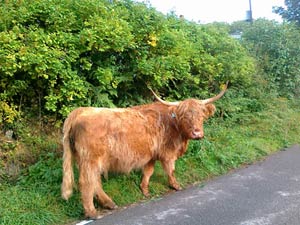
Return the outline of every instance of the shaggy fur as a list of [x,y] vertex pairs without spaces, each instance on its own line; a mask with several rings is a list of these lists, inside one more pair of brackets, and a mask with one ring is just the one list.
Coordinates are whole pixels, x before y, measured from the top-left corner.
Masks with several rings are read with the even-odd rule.
[[67,199],[71,196],[74,183],[74,177],[72,167],[72,161],[75,160],[79,168],[79,185],[84,209],[86,217],[95,217],[97,213],[93,203],[93,198],[96,197],[102,206],[111,209],[117,207],[111,199],[102,189],[101,180],[101,174],[106,175],[109,171],[127,173],[134,169],[143,169],[143,176],[140,187],[145,196],[149,196],[149,191],[148,187],[150,178],[153,173],[155,161],[160,161],[168,177],[170,186],[176,190],[180,190],[180,186],[174,177],[175,161],[186,152],[189,139],[200,139],[204,137],[203,124],[204,120],[213,115],[215,108],[212,104],[202,104],[200,100],[193,99],[181,101],[178,106],[168,106],[158,102],[124,109],[116,109],[85,107],[79,108],[70,113],[64,124],[63,133],[64,131],[63,142],[64,151],[63,160],[63,171],[62,198]]

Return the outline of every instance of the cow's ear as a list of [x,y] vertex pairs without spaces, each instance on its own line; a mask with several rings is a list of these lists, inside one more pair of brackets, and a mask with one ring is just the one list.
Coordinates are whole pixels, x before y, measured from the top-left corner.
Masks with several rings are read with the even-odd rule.
[[206,114],[207,118],[213,116],[215,112],[216,108],[213,104],[207,104],[206,107]]

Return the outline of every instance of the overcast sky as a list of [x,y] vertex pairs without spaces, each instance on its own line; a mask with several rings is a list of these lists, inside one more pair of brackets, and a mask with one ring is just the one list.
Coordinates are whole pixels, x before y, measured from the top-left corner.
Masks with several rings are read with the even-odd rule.
[[[230,23],[234,21],[243,20],[246,18],[246,11],[249,10],[249,0],[135,0],[142,2],[148,2],[159,11],[160,11],[166,14],[167,13],[174,10],[177,15],[183,15],[186,19],[195,21],[196,22],[207,23],[216,21],[221,22],[228,22]],[[284,6],[284,0],[251,0],[252,4],[253,18],[256,19],[261,17],[269,19],[274,19],[280,21],[281,17],[273,13],[272,12],[272,6]]]

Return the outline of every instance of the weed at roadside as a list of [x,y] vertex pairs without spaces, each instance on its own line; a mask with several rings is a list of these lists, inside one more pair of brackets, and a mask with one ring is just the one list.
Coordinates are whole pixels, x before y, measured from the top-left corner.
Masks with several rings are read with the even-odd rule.
[[[296,121],[300,121],[299,104],[282,100],[278,104],[275,100],[276,105],[271,103],[267,110],[248,115],[244,113],[245,120],[240,124],[235,124],[235,119],[228,118],[224,119],[216,118],[207,123],[205,128],[206,138],[200,141],[192,141],[186,154],[176,162],[176,176],[183,187],[227,172],[242,165],[252,163],[285,146],[300,142],[299,137],[300,127]],[[60,191],[62,172],[61,163],[61,154],[56,151],[41,154],[37,162],[22,173],[16,183],[0,185],[0,224],[6,225],[15,224],[63,224],[83,218],[83,211],[78,190],[74,190],[73,196],[67,201],[61,200]],[[103,179],[104,190],[112,197],[117,204],[121,206],[140,201],[145,199],[138,187],[142,176],[140,172],[133,172],[128,175],[109,174],[108,180]],[[150,192],[154,198],[159,196],[169,191],[167,178],[158,162],[155,167],[155,171],[150,181]],[[78,180],[78,173],[75,178]]]

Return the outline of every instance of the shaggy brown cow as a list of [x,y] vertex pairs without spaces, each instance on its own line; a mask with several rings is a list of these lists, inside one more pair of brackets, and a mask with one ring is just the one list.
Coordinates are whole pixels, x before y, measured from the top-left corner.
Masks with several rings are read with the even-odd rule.
[[64,151],[63,160],[63,169],[62,198],[67,199],[71,196],[74,180],[72,163],[74,157],[79,167],[79,185],[83,205],[86,216],[93,218],[97,216],[97,213],[93,203],[93,197],[96,197],[102,206],[109,209],[114,209],[116,206],[109,196],[103,191],[101,183],[101,174],[107,175],[108,171],[127,173],[134,169],[143,169],[143,177],[140,186],[142,191],[145,196],[149,196],[149,191],[148,187],[150,178],[153,173],[155,161],[160,161],[168,177],[170,187],[180,191],[180,186],[174,177],[175,161],[186,152],[189,139],[200,139],[204,137],[203,124],[204,120],[213,115],[215,108],[211,103],[222,97],[226,90],[227,84],[223,91],[215,97],[204,100],[189,99],[178,102],[167,102],[161,99],[153,93],[160,102],[123,109],[119,108],[114,109],[106,108],[81,107],[71,112],[64,124],[63,133],[64,131],[63,142]]

